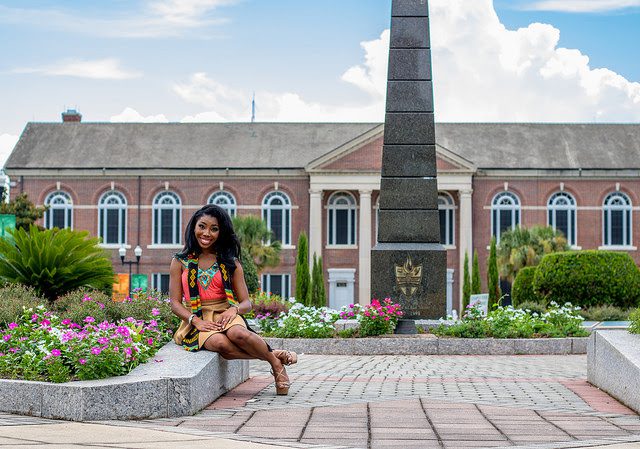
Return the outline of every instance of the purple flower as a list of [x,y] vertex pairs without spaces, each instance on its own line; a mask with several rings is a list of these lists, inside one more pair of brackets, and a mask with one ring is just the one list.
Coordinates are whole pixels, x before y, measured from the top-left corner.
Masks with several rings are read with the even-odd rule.
[[154,316],[158,316],[160,313],[159,309],[155,308],[154,307],[151,311],[151,314]]
[[61,321],[62,326],[63,325],[67,325],[71,324],[71,320],[69,319],[65,319]]
[[102,337],[98,339],[97,342],[102,345],[105,345],[109,343],[109,339],[105,337]]
[[92,301],[92,298],[89,296],[84,296],[82,300],[83,302]]
[[18,324],[14,322],[12,322],[8,324],[8,329],[11,330],[16,329],[14,328],[18,327]]
[[153,345],[154,340],[152,339],[154,338],[150,338],[147,340],[147,344],[149,345]]
[[24,336],[26,337],[21,337],[19,338],[19,342],[22,342],[28,340],[28,337]]
[[156,320],[150,320],[149,325],[149,327],[157,327],[158,324]]
[[104,321],[98,325],[98,328],[102,330],[106,330],[110,328],[110,326],[111,326],[109,322],[105,320],[106,321]]
[[102,351],[101,348],[97,347],[92,347],[91,349],[91,353],[95,355],[99,355],[101,352]]
[[81,358],[77,361],[82,365],[86,364],[87,360],[83,358]]
[[100,302],[97,303],[100,309],[104,309],[105,307],[106,306],[102,303],[98,303]]
[[11,334],[7,334],[3,336],[3,339],[6,343],[7,342],[11,339]]
[[132,353],[132,349],[130,347],[126,347],[124,350],[125,353],[130,356]]
[[51,356],[56,357],[60,356],[61,355],[61,351],[58,349],[52,349],[51,352]]
[[130,335],[130,331],[128,327],[124,326],[118,326],[116,329],[116,333],[117,333],[123,336],[128,336]]
[[37,314],[33,314],[31,318],[32,323],[33,322],[37,321],[38,317],[38,315]]
[[19,348],[11,347],[13,348],[9,348],[9,352],[15,353],[19,351]]
[[40,323],[42,327],[45,327],[50,325],[52,323],[47,319],[43,319]]
[[84,320],[85,323],[90,323],[95,322],[95,318],[94,318],[91,316],[87,316]]

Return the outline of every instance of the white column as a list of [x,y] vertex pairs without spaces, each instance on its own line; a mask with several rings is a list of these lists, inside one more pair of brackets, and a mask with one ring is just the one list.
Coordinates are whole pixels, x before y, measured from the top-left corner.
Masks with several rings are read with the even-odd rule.
[[371,201],[372,190],[359,190],[360,203],[359,226],[359,239],[358,243],[359,253],[359,279],[358,302],[361,304],[370,304],[371,296],[371,249],[372,229],[371,216],[372,214]]
[[314,253],[318,256],[322,256],[322,190],[309,190],[310,199],[309,204],[309,260],[311,266]]
[[[473,257],[473,249],[472,232],[473,228],[472,217],[472,190],[459,190],[459,230],[458,235],[459,239],[458,243],[459,253],[459,298],[462,299],[462,290],[464,271],[464,265],[465,251],[469,256],[469,269],[471,273]],[[457,308],[459,313],[461,310],[461,301],[453,308]]]

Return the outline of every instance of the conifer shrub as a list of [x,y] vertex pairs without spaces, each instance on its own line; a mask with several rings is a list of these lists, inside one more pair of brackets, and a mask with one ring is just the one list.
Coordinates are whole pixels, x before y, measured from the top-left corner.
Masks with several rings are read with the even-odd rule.
[[640,305],[640,271],[629,254],[620,252],[592,250],[554,253],[549,254],[544,257],[538,266],[534,277],[533,286],[536,293],[547,301],[555,301],[559,303],[569,302],[582,308],[605,305],[612,305],[617,307],[626,308],[636,307]]

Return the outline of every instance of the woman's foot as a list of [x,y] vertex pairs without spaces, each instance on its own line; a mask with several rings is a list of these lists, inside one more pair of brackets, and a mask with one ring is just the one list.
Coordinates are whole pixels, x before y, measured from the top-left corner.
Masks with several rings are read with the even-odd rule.
[[290,384],[289,378],[286,372],[284,365],[278,372],[271,371],[271,373],[274,377],[276,390],[276,395],[288,395]]
[[298,358],[296,353],[292,351],[284,350],[274,350],[274,355],[280,360],[282,364],[287,366],[292,365],[296,363]]

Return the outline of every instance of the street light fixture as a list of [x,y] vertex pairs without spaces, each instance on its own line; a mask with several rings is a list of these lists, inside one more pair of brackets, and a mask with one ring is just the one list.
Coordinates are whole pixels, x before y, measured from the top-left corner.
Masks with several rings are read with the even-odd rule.
[[131,294],[132,286],[132,265],[138,265],[142,254],[142,248],[138,245],[134,248],[134,253],[136,260],[125,261],[126,249],[123,244],[119,249],[119,254],[122,264],[125,265],[125,264],[129,266],[129,294]]

